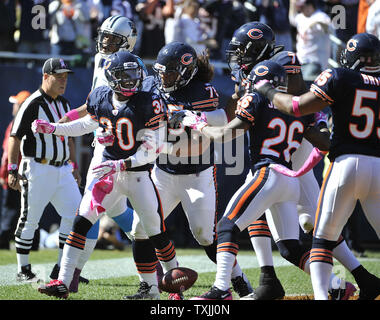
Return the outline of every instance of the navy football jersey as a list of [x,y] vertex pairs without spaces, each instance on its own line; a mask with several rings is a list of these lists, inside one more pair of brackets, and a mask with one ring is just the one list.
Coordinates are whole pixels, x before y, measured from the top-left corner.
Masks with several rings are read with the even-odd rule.
[[[112,130],[115,140],[112,146],[107,146],[103,153],[103,157],[107,160],[114,160],[127,158],[135,153],[142,142],[137,140],[137,133],[144,128],[157,129],[160,121],[164,118],[162,103],[159,96],[151,93],[142,91],[138,92],[129,98],[124,106],[118,109],[113,106],[112,101],[113,92],[108,86],[101,86],[92,91],[87,99],[87,110],[94,120],[98,121],[100,125]],[[139,167],[130,169],[132,171],[139,171],[146,170],[152,166],[149,164]]]
[[249,138],[250,144],[249,149],[251,162],[254,170],[257,170],[272,163],[277,163],[285,166],[291,169],[291,155],[297,150],[301,143],[305,129],[313,123],[314,119],[313,115],[299,118],[284,114],[277,110],[271,102],[263,96],[256,93],[249,93],[239,100],[236,112],[236,117],[243,121],[250,123],[252,126],[249,130]]
[[[169,94],[162,94],[168,113],[185,109],[202,112],[205,111],[214,111],[219,105],[219,96],[215,88],[210,84],[194,79],[185,86]],[[214,149],[213,144],[211,142],[209,150],[203,150],[203,154],[210,155],[202,158],[202,156],[181,158],[175,158],[173,162],[173,156],[168,156],[167,161],[160,161],[163,157],[157,159],[157,166],[161,169],[172,174],[191,174],[203,171],[213,165],[214,161]],[[175,142],[179,140],[179,136],[186,133],[189,134],[190,130],[188,127],[184,128],[182,127],[178,129],[168,129],[168,142]]]
[[380,99],[380,77],[371,76],[348,69],[340,68],[326,69],[319,75],[311,86],[310,90],[317,96],[330,104],[333,118],[333,125],[329,158],[332,162],[337,157],[344,154],[360,154],[380,157]]

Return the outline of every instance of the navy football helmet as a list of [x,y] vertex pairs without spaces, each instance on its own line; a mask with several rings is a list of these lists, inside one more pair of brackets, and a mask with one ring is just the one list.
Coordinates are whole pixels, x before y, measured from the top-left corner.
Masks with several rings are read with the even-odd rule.
[[130,96],[134,94],[139,91],[142,85],[143,77],[143,68],[141,65],[141,61],[138,57],[131,53],[127,51],[119,51],[109,56],[109,57],[104,63],[104,70],[106,78],[108,82],[109,87],[115,92],[119,93],[125,96]]
[[375,36],[371,34],[367,33],[360,33],[353,36],[347,43],[346,48],[342,51],[340,62],[343,67],[346,68],[358,71],[369,72],[380,72],[380,40]]
[[272,84],[276,90],[287,93],[287,75],[285,69],[279,64],[273,61],[269,60],[265,60],[255,65],[255,66],[250,73],[247,79],[247,88],[248,92],[253,92],[253,85],[262,80],[269,80]]
[[179,42],[171,42],[163,47],[159,52],[155,63],[153,67],[157,77],[159,85],[159,89],[165,92],[170,92],[175,91],[181,87],[186,86],[196,73],[198,69],[197,64],[197,56],[195,50],[190,45]]
[[281,51],[273,56],[272,58],[271,56],[271,61],[273,61],[279,64],[284,68],[288,75],[289,74],[296,74],[301,72],[301,64],[298,59],[295,53],[290,51]]
[[241,69],[245,74],[247,76],[253,66],[259,62],[269,58],[275,47],[275,36],[273,30],[266,24],[258,22],[250,22],[243,25],[236,30],[226,50],[226,56],[228,64],[233,76],[238,77],[239,73]]

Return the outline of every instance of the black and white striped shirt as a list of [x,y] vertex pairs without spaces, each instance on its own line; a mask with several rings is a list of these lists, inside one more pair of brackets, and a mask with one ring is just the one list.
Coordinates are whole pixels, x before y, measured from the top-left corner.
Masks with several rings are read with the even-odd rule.
[[70,109],[69,103],[63,96],[58,96],[55,100],[49,96],[40,88],[25,100],[15,118],[11,132],[11,136],[15,136],[21,140],[21,144],[20,148],[22,156],[32,157],[38,160],[45,160],[55,162],[63,162],[68,160],[70,154],[68,144],[68,137],[61,137],[51,134],[44,134],[38,133],[34,134],[31,129],[32,122],[37,119],[43,119],[53,123],[58,122]]

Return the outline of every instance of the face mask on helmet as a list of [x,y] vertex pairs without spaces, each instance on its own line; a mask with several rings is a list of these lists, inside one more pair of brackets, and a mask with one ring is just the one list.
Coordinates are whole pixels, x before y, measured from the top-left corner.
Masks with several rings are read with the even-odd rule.
[[274,48],[274,34],[270,27],[255,21],[254,23],[249,23],[242,26],[234,32],[234,35],[226,50],[226,57],[230,70],[236,73],[237,70],[241,70],[246,77],[247,77],[253,66],[263,60],[268,59]]
[[280,65],[274,62],[270,61],[265,61],[261,63],[254,67],[254,68],[250,73],[247,80],[247,85],[246,90],[252,93],[254,84],[255,84],[261,80],[269,80],[277,91],[287,93],[287,86],[288,80],[286,72],[284,68]]
[[113,91],[121,94],[127,97],[131,96],[140,90],[142,79],[142,70],[137,62],[125,62],[122,67],[118,67],[110,69],[111,70],[106,69],[105,72],[108,83],[110,87]]
[[96,38],[97,44],[97,48],[98,52],[105,55],[109,55],[118,51],[122,45],[126,42],[126,38],[122,36],[111,33],[107,31],[100,31],[99,30],[97,40]]
[[157,62],[153,65],[153,69],[156,74],[160,89],[165,92],[172,92],[177,90],[181,87],[183,87],[187,85],[193,77],[197,71],[197,67],[192,66],[188,67],[182,66],[179,64],[175,67],[169,68]]
[[356,35],[348,41],[346,47],[342,52],[340,58],[340,62],[343,67],[354,70],[369,73],[376,73],[380,72],[380,42],[376,37],[365,33]]
[[133,22],[127,18],[122,16],[111,16],[104,21],[101,26],[98,30],[98,35],[96,39],[96,50],[104,57],[121,50],[132,51],[136,42],[137,36],[137,31]]

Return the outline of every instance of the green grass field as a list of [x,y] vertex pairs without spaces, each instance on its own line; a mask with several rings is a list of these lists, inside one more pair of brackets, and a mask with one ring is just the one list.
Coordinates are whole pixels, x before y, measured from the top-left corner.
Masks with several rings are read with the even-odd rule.
[[[78,293],[69,295],[69,300],[121,300],[124,295],[136,293],[138,286],[138,281],[130,247],[123,251],[103,250],[95,250],[83,271],[82,275],[90,279],[90,283],[86,285],[80,285]],[[0,300],[57,300],[53,297],[48,297],[37,292],[36,285],[29,284],[21,285],[15,281],[17,267],[15,251],[0,250]],[[216,266],[209,261],[202,249],[177,249],[177,255],[180,265],[190,267],[196,270],[199,276],[194,286],[184,293],[185,299],[202,294],[209,289],[213,282],[215,277]],[[299,269],[291,265],[282,258],[277,251],[274,251],[274,263],[276,267],[276,272],[284,287],[287,299],[310,299],[312,292],[310,277]],[[51,270],[56,260],[57,250],[47,249],[31,253],[30,260],[32,264],[32,270],[47,281]],[[254,287],[258,286],[259,270],[254,252],[241,250],[238,256],[238,261]],[[380,251],[366,251],[368,257],[359,259],[363,266],[376,275],[380,277]],[[342,278],[355,284],[353,278],[349,272],[342,267],[339,263],[335,262],[333,271]],[[167,300],[167,293],[162,293],[162,300]],[[234,292],[234,300],[239,298]]]

